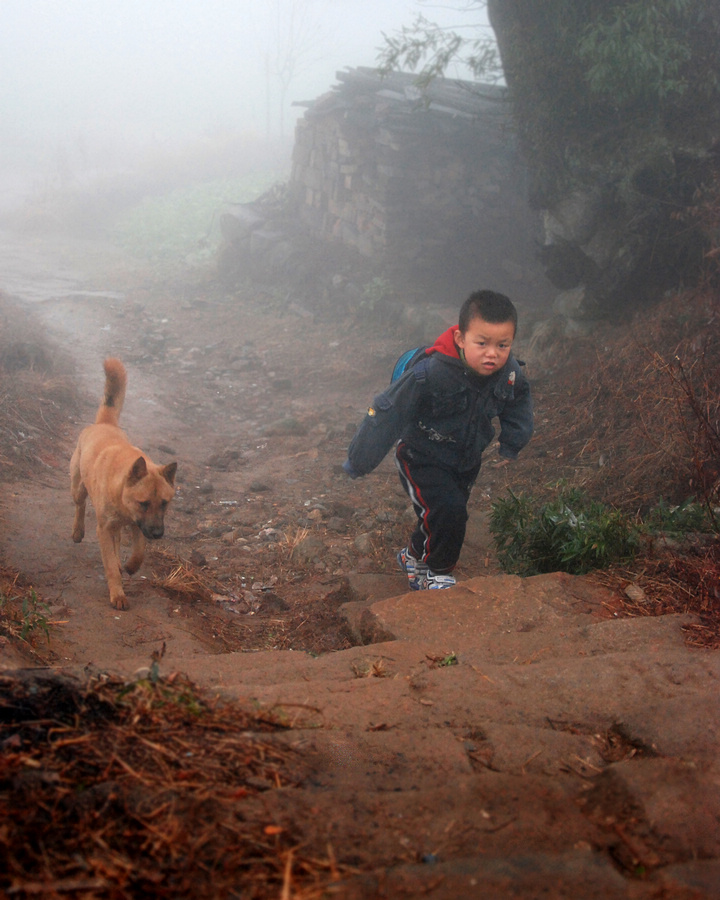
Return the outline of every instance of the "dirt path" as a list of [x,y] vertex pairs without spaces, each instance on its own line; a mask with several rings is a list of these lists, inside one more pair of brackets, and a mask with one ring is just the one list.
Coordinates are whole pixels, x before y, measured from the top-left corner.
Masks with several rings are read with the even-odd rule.
[[[394,554],[406,536],[407,504],[389,459],[373,478],[351,483],[339,469],[355,425],[403,346],[403,335],[361,325],[353,316],[334,315],[324,320],[286,298],[256,289],[229,291],[213,281],[212,273],[189,272],[172,283],[135,267],[110,246],[85,242],[22,243],[9,236],[5,242],[7,283],[58,344],[72,352],[81,391],[87,398],[86,412],[60,435],[51,466],[38,484],[17,484],[3,506],[9,526],[2,547],[7,562],[30,575],[51,606],[52,620],[64,623],[52,643],[61,659],[134,671],[165,644],[169,667],[179,667],[196,651],[286,647],[319,651],[347,646],[353,641],[336,609],[342,601],[358,598],[347,585],[350,572],[387,575],[379,595],[402,590],[405,581],[395,571]],[[162,544],[152,546],[141,575],[127,581],[130,610],[121,616],[107,606],[92,518],[83,545],[74,546],[67,535],[72,511],[67,491],[67,461],[78,431],[93,418],[103,384],[102,361],[107,354],[121,356],[129,370],[129,387],[122,423],[132,440],[159,462],[179,460],[178,489]],[[212,592],[213,603],[180,603],[148,582],[169,575],[178,563],[194,561]],[[460,571],[464,575],[487,571],[487,538],[484,522],[493,469],[480,486]]]
[[[292,727],[285,739],[303,760],[304,780],[298,789],[267,790],[247,802],[245,814],[301,834],[305,853],[339,861],[345,873],[333,895],[351,898],[457,897],[716,898],[720,874],[717,654],[687,650],[679,617],[617,621],[608,618],[609,596],[584,580],[555,575],[524,580],[497,575],[484,526],[488,495],[504,491],[507,470],[487,469],[473,497],[470,531],[459,569],[462,585],[440,597],[403,595],[404,581],[394,570],[394,552],[405,537],[407,508],[389,460],[370,478],[351,483],[339,470],[351,431],[403,345],[403,335],[371,329],[347,315],[321,317],[268,289],[226,290],[201,272],[166,281],[129,267],[106,247],[53,244],[17,249],[9,285],[34,310],[52,337],[71,350],[88,408],[57,439],[46,474],[32,484],[16,483],[2,500],[1,558],[27,575],[51,606],[53,663],[72,672],[105,670],[131,676],[159,656],[162,675],[182,670],[199,684],[284,715]],[[129,610],[110,609],[91,521],[84,544],[72,544],[66,462],[79,429],[92,419],[102,388],[102,358],[119,355],[128,367],[129,385],[122,425],[157,462],[179,461],[179,492],[167,520],[167,536],[128,585]],[[511,477],[523,480],[522,462]]]
[[[174,666],[193,653],[194,642],[202,649],[239,647],[256,628],[238,625],[253,584],[289,588],[300,575],[334,584],[349,569],[352,539],[347,525],[355,510],[369,507],[366,485],[336,500],[336,483],[348,482],[332,472],[343,457],[346,423],[357,419],[357,379],[336,336],[337,324],[322,328],[304,314],[285,311],[263,297],[231,295],[197,277],[178,291],[167,285],[139,284],[108,248],[86,244],[27,246],[6,242],[12,291],[37,315],[52,338],[73,352],[79,385],[89,399],[84,419],[70,423],[53,455],[57,462],[37,484],[18,484],[3,506],[8,526],[3,544],[4,559],[32,576],[38,589],[51,601],[53,619],[64,621],[55,645],[67,641],[75,650],[75,662],[136,667],[136,651],[147,657],[165,641]],[[122,423],[132,440],[158,460],[179,459],[179,489],[162,547],[154,546],[140,577],[128,581],[131,610],[119,617],[105,601],[97,543],[91,523],[84,544],[76,547],[69,540],[70,505],[67,490],[67,458],[80,427],[91,421],[103,386],[102,359],[109,354],[121,356],[128,368],[130,385]],[[204,560],[204,573],[217,589],[218,603],[202,611],[191,610],[192,625],[175,626],[178,606],[147,583],[158,566],[162,572],[192,553]],[[324,555],[318,546],[295,567],[290,559],[294,540],[330,516],[341,505],[334,535],[338,550],[333,569],[313,559]],[[268,590],[256,592],[259,607]],[[59,278],[50,276],[55,266],[64,273]],[[108,652],[108,633],[113,635],[113,649]]]

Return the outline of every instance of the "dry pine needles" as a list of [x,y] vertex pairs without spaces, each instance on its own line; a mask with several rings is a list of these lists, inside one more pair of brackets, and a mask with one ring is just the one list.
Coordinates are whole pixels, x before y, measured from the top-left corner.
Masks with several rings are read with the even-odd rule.
[[258,794],[294,784],[293,755],[274,734],[284,727],[275,720],[201,695],[193,685],[180,677],[128,682],[102,677],[81,683],[47,671],[26,671],[0,677],[0,894],[10,897],[214,897],[275,898],[285,895],[303,899],[319,895],[337,875],[336,863],[305,859],[288,827],[264,820],[257,806],[247,809]]

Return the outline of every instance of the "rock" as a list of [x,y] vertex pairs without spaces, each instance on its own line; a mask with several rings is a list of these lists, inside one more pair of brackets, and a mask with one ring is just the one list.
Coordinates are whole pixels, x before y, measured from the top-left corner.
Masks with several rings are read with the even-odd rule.
[[644,590],[637,584],[634,583],[629,585],[624,589],[624,593],[627,598],[633,601],[643,603],[648,601],[648,598]]
[[364,533],[357,536],[354,541],[354,545],[356,549],[360,554],[365,555],[370,554],[373,548],[371,536],[369,533]]
[[597,224],[598,215],[601,209],[601,197],[598,189],[592,190],[576,190],[570,193],[557,203],[551,212],[546,210],[543,219],[543,224],[546,238],[549,242],[560,241],[569,241],[581,244],[587,243],[594,235]]
[[332,506],[332,514],[343,519],[351,519],[355,511],[350,505],[339,502],[335,502]]
[[258,612],[265,614],[273,614],[287,611],[290,608],[288,603],[281,597],[269,591],[262,591],[258,598]]
[[310,563],[321,557],[327,551],[324,543],[317,535],[309,534],[294,547],[292,554],[292,558],[299,563]]
[[203,553],[194,548],[193,548],[189,555],[189,560],[193,565],[201,568],[207,566],[207,562],[206,558]]
[[279,435],[303,435],[307,433],[307,427],[294,417],[287,417],[270,423],[262,429],[263,434],[268,436]]
[[242,454],[239,450],[232,448],[228,448],[213,454],[205,461],[208,467],[220,470],[227,470],[231,464],[242,461]]
[[579,318],[584,314],[586,295],[586,290],[584,286],[581,286],[559,293],[556,297],[553,304],[553,310],[555,314],[572,318]]

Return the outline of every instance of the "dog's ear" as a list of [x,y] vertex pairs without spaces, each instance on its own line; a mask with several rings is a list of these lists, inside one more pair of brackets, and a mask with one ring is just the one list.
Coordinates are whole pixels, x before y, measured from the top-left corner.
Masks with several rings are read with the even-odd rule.
[[148,470],[146,462],[144,457],[140,455],[133,465],[128,476],[128,486],[135,484],[147,475]]
[[160,473],[166,480],[170,485],[174,487],[175,477],[177,469],[177,462],[173,462],[168,464],[160,469]]

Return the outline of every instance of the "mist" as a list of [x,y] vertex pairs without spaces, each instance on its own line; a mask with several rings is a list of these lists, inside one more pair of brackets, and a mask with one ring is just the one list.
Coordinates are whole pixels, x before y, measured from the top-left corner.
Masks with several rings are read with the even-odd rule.
[[456,29],[483,16],[477,9],[470,13],[410,0],[274,0],[262,5],[246,0],[148,0],[4,0],[0,7],[0,113],[3,125],[0,142],[1,200],[7,206],[39,171],[62,183],[107,170],[123,170],[148,151],[160,153],[198,141],[227,141],[229,136],[243,136],[242,146],[273,147],[271,157],[262,149],[260,157],[276,166],[288,163],[295,120],[305,111],[301,104],[329,90],[343,66],[375,66],[383,37],[412,22],[418,13]]

